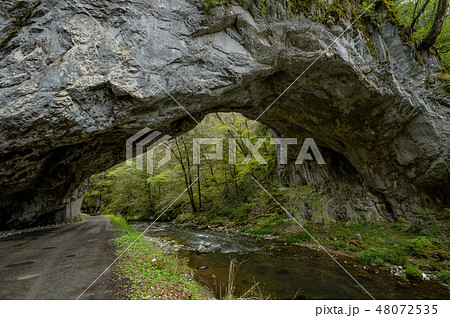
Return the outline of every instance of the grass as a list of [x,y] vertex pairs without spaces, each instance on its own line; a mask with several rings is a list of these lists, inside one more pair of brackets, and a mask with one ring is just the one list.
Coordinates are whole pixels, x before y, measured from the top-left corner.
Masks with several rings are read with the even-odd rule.
[[411,253],[416,256],[422,258],[428,257],[437,250],[437,249],[431,241],[427,238],[423,236],[420,236],[413,239],[409,240],[409,245]]
[[[450,223],[446,216],[448,212],[443,211],[437,217],[434,212],[419,208],[415,208],[404,218],[394,222],[379,222],[365,221],[356,223],[339,222],[325,225],[306,221],[304,225],[311,234],[323,245],[333,250],[338,250],[353,254],[360,262],[388,268],[392,265],[405,266],[409,264],[428,274],[437,276],[444,283],[450,269],[449,262],[450,258],[448,252],[450,244],[448,236],[450,232]],[[244,233],[252,235],[258,240],[261,235],[270,235],[277,236],[290,243],[312,242],[310,236],[293,222],[282,215],[262,198],[257,200],[253,200],[251,208],[247,203],[242,209],[243,213],[234,206],[233,211],[226,211],[222,208],[201,213],[193,214],[192,213],[179,215],[177,222],[192,222],[200,226],[213,226],[218,225],[235,228]],[[278,199],[282,201],[286,193],[280,193]]]
[[340,241],[336,240],[336,241],[331,242],[330,247],[334,250],[339,250],[343,249],[348,245],[344,242]]
[[438,276],[439,280],[443,281],[445,283],[450,284],[450,270],[448,270],[441,272]]
[[80,217],[73,218],[72,221],[73,223],[74,221],[74,223],[83,221],[83,219],[80,215]]
[[[450,245],[448,236],[450,232],[449,221],[445,216],[447,212],[443,213],[438,217],[431,211],[418,208],[410,212],[406,219],[401,219],[394,222],[364,222],[349,224],[341,222],[325,225],[307,223],[308,231],[322,244],[334,250],[342,250],[352,254],[362,263],[388,268],[390,264],[402,266],[409,265],[416,268],[420,271],[434,274],[441,282],[448,283],[450,270],[449,262],[450,258],[448,251]],[[285,242],[296,242],[309,241],[305,233],[296,227],[292,227],[290,231],[284,234]]]
[[378,248],[370,248],[370,249],[360,252],[355,256],[358,260],[364,263],[374,265],[383,265],[386,263],[397,265],[404,265],[408,262],[405,256],[402,255],[402,251],[398,249]]
[[[403,219],[393,222],[379,222],[365,221],[357,223],[342,222],[327,224],[319,224],[304,220],[304,225],[311,234],[323,245],[333,250],[343,251],[355,256],[362,263],[376,265],[387,269],[392,265],[406,266],[411,265],[426,273],[437,277],[442,282],[446,282],[450,268],[449,264],[450,257],[448,252],[450,244],[448,236],[450,232],[450,223],[446,216],[449,212],[443,211],[438,213],[418,208],[412,211]],[[255,237],[258,241],[264,235],[277,236],[287,242],[292,243],[312,242],[308,234],[287,218],[262,198],[257,198],[248,203],[241,203],[229,208],[225,200],[216,206],[205,204],[205,209],[195,214],[186,212],[178,215],[176,222],[191,224],[202,228],[211,227],[219,227],[232,228]],[[282,192],[279,199],[284,199]]]
[[406,268],[406,277],[411,280],[419,280],[423,279],[422,274],[422,272],[416,267],[411,265],[407,265]]
[[128,299],[169,299],[173,300],[182,299],[203,299],[208,298],[208,292],[194,281],[185,278],[186,274],[190,269],[187,265],[187,259],[180,259],[175,255],[171,255],[157,249],[152,245],[143,236],[139,237],[141,233],[129,226],[124,219],[112,215],[108,215],[115,230],[122,232],[124,234],[113,240],[113,245],[116,249],[116,253],[119,255],[128,247],[125,253],[119,260],[115,272],[120,282],[124,283],[121,297]]
[[308,234],[304,231],[294,234],[290,235],[286,235],[285,238],[286,242],[300,243],[301,242],[309,242],[311,239],[310,235]]

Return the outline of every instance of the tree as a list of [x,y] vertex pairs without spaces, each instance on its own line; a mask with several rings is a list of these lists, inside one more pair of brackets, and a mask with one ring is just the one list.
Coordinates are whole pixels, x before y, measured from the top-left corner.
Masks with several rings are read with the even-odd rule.
[[441,32],[444,22],[445,17],[447,13],[448,8],[449,0],[439,0],[437,6],[435,14],[433,23],[427,35],[419,42],[418,49],[421,50],[426,50],[432,47],[436,41],[437,38]]
[[418,11],[417,10],[420,0],[416,0],[413,13],[412,16],[412,21],[410,26],[409,27],[409,32],[410,34],[414,32],[414,28],[417,22],[422,15],[424,13],[425,9],[431,0],[426,0],[424,4],[422,5]]
[[418,50],[424,50],[435,47],[441,58],[441,62],[444,72],[450,71],[450,18],[448,18],[450,10],[449,7],[449,0],[389,0],[392,8],[394,8],[401,24],[406,27],[406,31],[417,43]]
[[[189,197],[190,202],[193,212],[197,212],[197,208],[195,202],[192,184],[191,164],[189,159],[190,153],[187,148],[187,143],[182,136],[175,138],[174,142],[176,147],[174,148],[170,148],[172,152],[181,165],[185,182],[186,187]],[[182,143],[183,147],[180,147],[178,140],[180,138]]]

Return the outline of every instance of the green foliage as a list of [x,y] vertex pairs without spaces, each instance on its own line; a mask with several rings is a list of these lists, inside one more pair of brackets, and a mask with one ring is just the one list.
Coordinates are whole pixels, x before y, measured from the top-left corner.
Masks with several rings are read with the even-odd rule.
[[[256,205],[255,215],[271,213],[272,200],[255,184],[251,177],[256,177],[262,182],[269,182],[277,178],[276,150],[274,145],[270,143],[271,131],[265,126],[258,123],[253,126],[247,118],[235,113],[217,114],[209,114],[195,129],[167,143],[173,154],[171,162],[166,166],[156,169],[153,176],[122,163],[101,174],[94,176],[85,197],[83,211],[93,214],[99,213],[120,215],[126,219],[153,219],[170,204],[170,209],[163,215],[161,220],[173,220],[180,214],[195,212],[206,225],[216,217],[226,218],[237,224],[247,224],[248,216]],[[224,138],[224,158],[220,160],[209,160],[203,155],[199,158],[201,162],[199,167],[193,164],[193,140],[198,137]],[[252,157],[247,164],[241,164],[250,153],[245,143],[248,139],[252,144],[256,144],[260,138],[265,139],[259,150],[267,164],[260,164]],[[229,138],[236,140],[236,164],[229,164]],[[201,145],[201,153],[215,152],[215,145]],[[181,197],[176,198],[199,176],[199,183],[195,184]],[[162,155],[162,147],[155,149],[155,158]],[[261,210],[258,209],[261,202]]]
[[257,223],[259,234],[270,234],[275,235],[279,233],[276,229],[280,227],[281,225],[285,224],[286,220],[283,216],[282,218],[278,213],[271,213],[262,215],[257,219]]
[[139,232],[128,226],[125,220],[110,214],[109,217],[114,228],[126,234],[114,239],[114,244],[117,255],[125,254],[118,260],[115,272],[118,278],[126,284],[126,288],[122,297],[130,299],[204,299],[204,292],[202,288],[193,281],[189,281],[184,278],[186,272],[190,270],[187,264],[188,260],[179,258],[175,255],[171,255],[157,249],[150,244]]
[[442,272],[438,275],[438,279],[443,282],[447,284],[450,284],[450,270],[446,270]]
[[[425,0],[419,0],[417,8],[415,10],[415,5],[416,1],[411,1],[395,0],[390,2],[397,13],[399,23],[411,33],[414,41],[418,42],[424,38],[428,33],[432,25],[436,8],[437,0],[430,0],[424,11],[417,20],[412,30],[409,30],[414,18],[421,7],[425,4]],[[441,62],[443,67],[446,71],[450,70],[450,20],[447,13],[447,16],[444,20],[442,30],[437,39],[435,45],[436,48],[441,57]]]
[[252,235],[278,235],[280,234],[279,230],[282,226],[286,224],[287,220],[283,217],[276,213],[270,213],[264,214],[258,216],[255,223],[252,227],[246,227],[242,228],[242,232],[248,233]]
[[290,235],[286,235],[285,237],[285,241],[288,242],[294,242],[296,243],[307,242],[311,241],[311,238],[309,234],[305,231],[303,231]]
[[381,265],[385,264],[385,260],[381,257],[382,252],[378,251],[381,249],[377,249],[373,248],[368,250],[360,252],[356,255],[356,258],[360,261],[367,264],[377,265]]
[[424,235],[428,235],[431,234],[432,226],[438,221],[432,211],[426,210],[421,208],[417,208],[410,212],[408,216],[408,220],[409,224],[407,225],[406,230],[412,233]]
[[308,211],[311,220],[318,223],[328,223],[329,220],[327,216],[323,215],[323,205],[322,194],[313,189],[311,186],[295,186],[297,187],[283,188],[275,188],[270,191],[276,197],[278,201],[282,202],[284,206],[286,206],[288,210],[299,210]]
[[76,219],[75,217],[72,221],[73,223],[74,221],[74,223],[83,221],[83,218],[82,217],[78,217]]
[[258,3],[258,8],[265,14],[267,14],[268,10],[267,5],[266,7],[266,2],[269,0],[259,0]]
[[413,255],[420,257],[426,257],[430,256],[430,254],[436,251],[436,248],[432,242],[427,238],[423,236],[419,236],[409,241],[411,251]]
[[406,275],[408,279],[413,280],[421,280],[423,279],[422,272],[416,267],[411,265],[407,265],[406,268]]
[[107,216],[111,222],[112,225],[115,230],[123,232],[133,232],[136,231],[129,227],[125,219],[122,218],[115,215],[107,215]]
[[149,186],[147,182],[147,174],[136,169],[128,166],[124,162],[101,174],[91,177],[91,185],[85,195],[82,209],[87,213],[94,214],[98,213],[107,214],[115,214],[120,215],[127,219],[131,219],[136,216],[145,217],[151,216],[155,212],[152,208],[152,200],[150,199]]
[[361,14],[370,15],[370,13],[374,10],[376,3],[376,1],[370,0],[365,0],[358,9],[358,14],[361,15]]
[[203,0],[204,2],[204,7],[206,11],[208,11],[220,6],[225,5],[229,6],[232,2],[232,0]]
[[334,250],[338,250],[343,249],[348,245],[345,242],[337,240],[338,241],[332,241],[331,244],[331,248]]
[[396,265],[404,265],[407,263],[407,259],[402,255],[399,250],[394,249],[382,248],[370,248],[370,249],[360,252],[356,256],[357,259],[362,262],[368,264],[379,265],[383,265],[387,262]]
[[249,203],[241,203],[240,205],[231,212],[231,219],[237,221],[238,223],[241,222],[247,218],[252,208],[252,205]]
[[[437,76],[438,79],[442,81],[444,89],[445,89],[450,92],[450,74],[448,73],[438,73]],[[446,65],[447,70],[448,69],[450,69],[450,63]],[[450,61],[450,57],[449,55],[449,59]],[[449,33],[450,35],[450,30]]]

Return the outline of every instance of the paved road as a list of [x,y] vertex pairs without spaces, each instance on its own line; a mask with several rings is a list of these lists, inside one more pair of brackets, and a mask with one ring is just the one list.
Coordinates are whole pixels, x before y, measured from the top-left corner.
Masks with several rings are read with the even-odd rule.
[[[107,241],[114,237],[109,220],[104,216],[84,216],[83,221],[56,229],[44,230],[18,235],[0,240],[0,299],[75,299],[114,261],[114,251]],[[110,270],[85,293],[81,299],[114,299],[114,284]]]

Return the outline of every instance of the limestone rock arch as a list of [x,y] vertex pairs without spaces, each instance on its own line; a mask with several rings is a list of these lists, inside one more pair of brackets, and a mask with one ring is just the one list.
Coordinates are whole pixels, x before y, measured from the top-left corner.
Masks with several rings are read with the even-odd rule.
[[290,165],[280,168],[280,174],[288,184],[312,184],[323,189],[329,214],[351,218],[396,218],[415,205],[443,208],[449,204],[449,95],[436,83],[426,88],[425,81],[440,70],[438,57],[423,54],[419,63],[415,50],[404,42],[382,7],[377,9],[383,17],[378,28],[368,27],[369,35],[375,52],[367,45],[367,38],[358,28],[352,27],[340,37],[349,24],[343,19],[331,27],[313,22],[301,15],[293,17],[287,12],[283,1],[271,3],[267,14],[263,14],[252,0],[242,1],[242,5],[219,8],[213,13],[203,11],[201,0],[110,0],[88,1],[27,0],[18,2],[3,1],[0,5],[0,208],[0,227],[6,228],[68,220],[76,216],[87,178],[125,159],[125,140],[145,126],[175,136],[193,128],[196,124],[186,111],[199,121],[208,113],[219,111],[236,111],[255,119],[305,70],[316,61],[259,120],[271,127],[278,136],[303,138],[312,136],[323,152],[327,165]]

